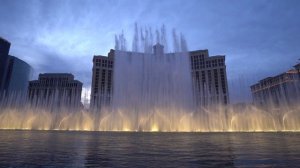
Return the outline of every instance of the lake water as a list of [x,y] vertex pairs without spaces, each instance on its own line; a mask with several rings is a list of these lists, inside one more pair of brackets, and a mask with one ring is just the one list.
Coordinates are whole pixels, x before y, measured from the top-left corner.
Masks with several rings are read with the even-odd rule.
[[134,132],[130,133],[126,132],[79,132],[57,131],[16,131],[2,130],[0,133],[0,167],[106,167],[300,167],[300,133],[144,133]]

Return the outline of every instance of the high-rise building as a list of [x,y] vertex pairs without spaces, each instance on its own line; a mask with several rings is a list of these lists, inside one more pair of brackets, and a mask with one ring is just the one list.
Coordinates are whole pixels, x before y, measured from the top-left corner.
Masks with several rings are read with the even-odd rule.
[[0,95],[5,97],[13,95],[10,93],[14,93],[14,95],[22,95],[22,94],[27,92],[28,82],[30,78],[31,72],[31,67],[27,63],[20,59],[9,55],[10,45],[12,44],[6,40],[0,37]]
[[259,82],[251,86],[251,90],[254,104],[261,106],[270,107],[287,106],[291,106],[298,105],[300,101],[300,63],[294,66],[294,68],[295,68],[273,77],[268,77],[259,81]]
[[38,80],[31,81],[29,82],[28,95],[32,106],[46,107],[51,109],[70,108],[78,108],[82,105],[81,102],[81,98],[82,84],[79,80],[74,80],[74,76],[72,74],[64,73],[46,73],[40,74]]
[[[193,83],[193,91],[196,103],[199,107],[203,106],[207,106],[217,104],[229,104],[229,97],[227,80],[225,60],[225,56],[223,55],[210,57],[207,50],[198,50],[189,52],[191,67],[191,71]],[[107,56],[103,56],[95,55],[93,59],[93,70],[91,92],[90,107],[93,109],[100,110],[104,107],[109,107],[112,101],[113,83],[114,57],[114,50],[110,50]],[[154,52],[158,50],[154,48]],[[168,53],[169,55],[173,53]]]
[[97,110],[103,108],[108,107],[111,103],[112,98],[113,76],[113,66],[114,50],[110,50],[109,54],[108,52],[108,58],[107,56],[95,55],[93,59],[93,68],[91,94],[90,105],[91,109]]
[[196,104],[201,107],[204,107],[212,105],[219,104],[225,105],[229,103],[229,95],[228,90],[227,77],[225,61],[225,55],[209,56],[208,50],[198,50],[189,52],[191,62],[191,66],[193,83],[194,95],[196,100]]
[[29,79],[30,81],[30,75],[31,77],[32,70],[31,66],[22,60],[19,59],[13,56],[9,56],[9,63],[7,69],[6,80],[5,85],[4,87],[7,92],[10,93],[22,94],[27,92],[28,84]]
[[0,91],[1,93],[4,89],[6,73],[9,60],[9,56],[8,53],[9,55],[10,46],[10,42],[9,42],[6,40],[0,37]]

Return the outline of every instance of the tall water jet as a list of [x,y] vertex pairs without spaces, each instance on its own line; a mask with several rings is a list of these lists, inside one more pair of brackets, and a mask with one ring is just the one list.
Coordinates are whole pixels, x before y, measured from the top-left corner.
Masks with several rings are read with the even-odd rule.
[[140,33],[136,24],[132,47],[132,52],[126,51],[124,46],[124,36],[120,35],[116,42],[114,62],[114,75],[113,96],[113,100],[112,104],[113,112],[120,113],[129,117],[132,121],[129,127],[134,130],[149,130],[151,125],[165,125],[166,120],[162,121],[154,118],[151,122],[146,124],[140,123],[141,117],[157,115],[159,113],[167,117],[169,121],[168,126],[169,128],[171,124],[175,124],[172,119],[182,115],[182,113],[190,113],[194,111],[194,106],[192,88],[192,82],[190,68],[190,63],[184,38],[183,36],[178,37],[174,29],[173,33],[174,49],[175,53],[166,53],[166,51],[161,43],[166,44],[166,34],[164,26],[161,30],[162,31],[156,30],[156,41],[154,44],[151,37],[152,33],[151,29],[140,29]]

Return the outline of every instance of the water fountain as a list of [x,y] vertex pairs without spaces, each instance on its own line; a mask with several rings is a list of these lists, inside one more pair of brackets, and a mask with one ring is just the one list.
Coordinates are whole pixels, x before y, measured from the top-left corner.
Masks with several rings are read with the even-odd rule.
[[[139,32],[137,26],[136,29],[133,44],[133,51],[129,52],[125,50],[124,42],[124,35],[120,35],[116,40],[116,48],[114,60],[114,86],[112,107],[114,113],[120,112],[124,116],[126,116],[136,122],[130,122],[129,128],[135,130],[151,130],[155,129],[155,125],[159,125],[158,121],[150,121],[146,118],[151,118],[152,116],[159,115],[160,117],[175,118],[179,115],[186,114],[195,111],[193,104],[192,83],[189,59],[187,53],[185,41],[181,35],[180,41],[175,32],[173,34],[176,53],[164,53],[164,46],[160,43],[165,43],[165,32],[163,28],[160,34],[157,30],[156,39],[157,39],[154,43],[152,33],[150,29],[142,30]],[[172,123],[163,122],[164,127],[168,127]]]
[[164,26],[160,31],[156,31],[155,36],[151,28],[139,29],[136,25],[132,46],[132,51],[127,51],[126,40],[124,34],[116,36],[115,54],[114,63],[114,79],[112,107],[100,112],[84,111],[86,110],[51,112],[46,109],[42,109],[38,107],[34,107],[24,104],[20,106],[12,105],[6,106],[17,100],[13,98],[9,98],[4,101],[6,105],[2,104],[0,112],[0,129],[20,129],[53,130],[118,131],[153,131],[176,132],[230,132],[239,131],[243,132],[262,131],[300,131],[300,107],[289,108],[288,106],[282,107],[278,110],[271,109],[267,110],[251,105],[245,105],[238,107],[230,105],[226,106],[218,104],[210,107],[196,108],[193,96],[189,59],[187,55],[187,45],[183,36],[177,36],[175,29],[173,32],[173,48],[174,52],[168,53],[168,47],[166,32]]

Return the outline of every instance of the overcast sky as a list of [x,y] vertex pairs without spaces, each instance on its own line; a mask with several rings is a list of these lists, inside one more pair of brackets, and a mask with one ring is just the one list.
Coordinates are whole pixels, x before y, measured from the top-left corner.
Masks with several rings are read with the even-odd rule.
[[300,59],[300,0],[294,0],[164,0],[117,0],[52,0],[48,1],[28,0],[24,1],[12,0],[0,0],[0,36],[8,40],[12,43],[10,54],[18,57],[29,63],[35,69],[35,79],[38,73],[53,72],[60,72],[73,73],[77,79],[83,82],[85,87],[90,87],[92,71],[92,55],[107,55],[110,49],[114,47],[114,35],[119,33],[123,30],[129,41],[132,37],[135,22],[143,26],[150,26],[157,29],[164,23],[169,33],[174,28],[183,33],[187,41],[189,50],[208,49],[211,56],[219,54],[226,55],[227,72],[232,102],[249,100],[249,85],[265,77],[275,75],[291,68]]

